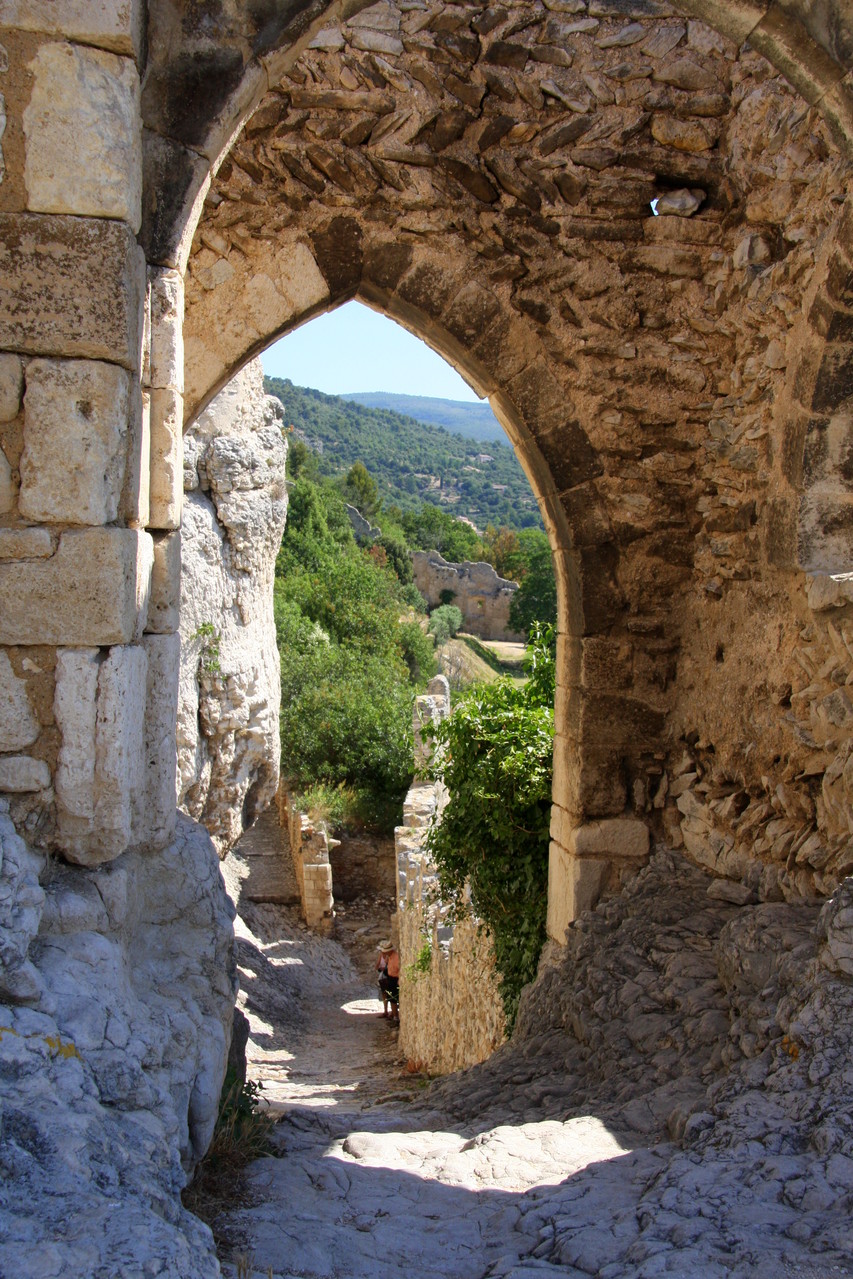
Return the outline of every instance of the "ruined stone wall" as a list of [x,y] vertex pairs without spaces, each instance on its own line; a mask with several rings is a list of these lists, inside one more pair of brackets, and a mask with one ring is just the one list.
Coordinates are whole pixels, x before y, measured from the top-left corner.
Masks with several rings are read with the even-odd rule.
[[330,934],[334,925],[334,904],[332,870],[330,862],[330,846],[337,842],[330,839],[325,828],[313,824],[308,815],[300,811],[283,788],[278,789],[278,808],[282,825],[286,827],[291,857],[299,891],[302,916],[308,926],[325,935]]
[[[437,878],[421,846],[430,822],[439,816],[447,797],[442,786],[416,777],[404,801],[403,825],[395,829],[397,908],[396,927],[401,965],[400,1000],[400,1050],[416,1068],[430,1074],[450,1073],[485,1060],[505,1039],[505,1022],[490,941],[473,918],[449,925],[446,910],[436,898]],[[416,699],[413,717],[416,773],[421,774],[429,750],[422,737],[422,726],[432,720],[445,718],[450,710],[450,696],[446,678],[440,675],[430,682],[428,693]],[[425,963],[424,948],[429,947],[429,960]]]
[[231,1019],[228,916],[208,836],[174,811],[183,426],[276,334],[356,295],[416,330],[490,397],[531,478],[554,549],[560,609],[551,935],[645,857],[651,834],[673,838],[743,895],[827,893],[849,866],[849,608],[843,576],[851,566],[848,440],[853,299],[853,215],[848,201],[853,51],[848,6],[690,0],[638,5],[579,0],[554,8],[523,0],[504,7],[377,5],[222,6],[216,19],[187,0],[81,5],[74,0],[2,0],[0,36],[0,771],[2,863],[3,1125],[4,1269],[44,1253],[59,1274],[114,1273],[133,1249],[174,1279],[216,1274],[210,1237],[177,1206],[182,1176],[209,1134]]
[[179,804],[206,826],[223,856],[257,815],[271,803],[278,787],[280,748],[279,738],[280,666],[275,630],[272,593],[275,562],[285,524],[287,504],[285,481],[286,442],[282,434],[280,402],[264,394],[261,361],[253,361],[227,386],[187,431],[184,438],[184,505],[181,538],[181,677],[177,724]]
[[[200,402],[256,342],[354,294],[398,319],[447,356],[492,403],[531,478],[555,552],[560,624],[550,933],[560,939],[567,921],[634,871],[656,839],[690,819],[676,807],[682,756],[701,744],[715,762],[707,786],[741,791],[735,807],[755,802],[749,861],[727,858],[716,837],[704,860],[772,895],[827,892],[843,871],[842,832],[825,801],[814,805],[817,866],[789,867],[776,822],[781,793],[819,789],[818,758],[792,727],[786,689],[805,691],[795,650],[817,642],[824,667],[833,656],[807,606],[807,571],[844,571],[851,551],[844,463],[850,300],[848,166],[825,120],[772,67],[779,50],[759,23],[757,43],[733,39],[672,8],[625,15],[601,5],[558,14],[531,0],[506,11],[406,10],[382,2],[327,27],[269,91],[211,187],[188,263],[186,329],[191,402]],[[824,765],[843,769],[848,732],[836,724]],[[264,280],[266,314],[250,309],[259,278]]]
[[509,611],[513,595],[518,588],[517,583],[501,578],[490,564],[467,562],[454,564],[447,561],[437,552],[415,551],[412,557],[415,584],[432,610],[442,604],[442,592],[449,591],[454,595],[449,602],[459,608],[463,615],[463,628],[484,639],[517,641],[524,638],[523,634],[512,630],[509,623]]

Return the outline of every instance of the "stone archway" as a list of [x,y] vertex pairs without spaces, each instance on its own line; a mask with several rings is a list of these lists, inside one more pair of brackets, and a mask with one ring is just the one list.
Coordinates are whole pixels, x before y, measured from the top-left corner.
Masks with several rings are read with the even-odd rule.
[[[799,237],[826,238],[842,188],[812,115],[760,56],[673,15],[635,20],[552,15],[535,7],[521,20],[417,11],[413,17],[381,4],[326,28],[265,97],[213,181],[189,257],[186,318],[187,412],[191,414],[242,361],[281,331],[355,295],[423,335],[493,401],[528,471],[555,548],[563,607],[554,822],[552,934],[595,897],[614,870],[642,856],[666,802],[666,762],[678,719],[677,661],[696,611],[684,597],[698,578],[704,599],[734,590],[763,536],[772,561],[789,572],[794,556],[779,561],[778,546],[792,500],[783,473],[771,496],[763,474],[757,487],[763,526],[757,531],[752,477],[771,459],[767,445],[741,451],[739,478],[714,440],[724,416],[735,437],[763,438],[787,401],[785,343],[806,261]],[[768,274],[781,285],[782,309],[759,319],[751,294]],[[739,382],[738,359],[755,364],[748,393],[763,407],[752,419]],[[771,136],[781,178],[768,182],[762,136]],[[818,209],[806,185],[821,180],[826,202]]]

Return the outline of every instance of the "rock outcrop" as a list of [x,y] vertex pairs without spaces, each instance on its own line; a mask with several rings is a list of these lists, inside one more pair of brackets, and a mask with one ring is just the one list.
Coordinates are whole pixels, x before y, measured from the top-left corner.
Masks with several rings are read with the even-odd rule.
[[[156,858],[131,851],[101,869],[63,867],[28,849],[14,830],[6,803],[0,800],[0,897],[3,903],[2,975],[10,1003],[0,1018],[0,1273],[8,1275],[107,1276],[157,1274],[165,1279],[212,1279],[220,1274],[210,1230],[181,1207],[180,1190],[212,1136],[230,1038],[235,992],[231,903],[225,893],[214,848],[207,834],[188,818],[179,816],[175,838]],[[23,1259],[38,1257],[38,1268]]]
[[286,519],[285,463],[287,447],[281,431],[280,402],[264,394],[261,361],[253,361],[224,388],[184,436],[185,499],[182,534],[181,616],[182,661],[178,718],[178,803],[207,827],[221,856],[234,844],[253,817],[271,802],[278,786],[280,671],[272,604],[274,566]]
[[436,551],[425,552],[415,551],[412,558],[415,584],[431,609],[450,602],[461,610],[463,617],[463,628],[484,639],[516,641],[523,640],[525,635],[510,628],[509,611],[513,595],[518,589],[518,583],[500,577],[489,563],[464,561],[458,564],[448,562]]

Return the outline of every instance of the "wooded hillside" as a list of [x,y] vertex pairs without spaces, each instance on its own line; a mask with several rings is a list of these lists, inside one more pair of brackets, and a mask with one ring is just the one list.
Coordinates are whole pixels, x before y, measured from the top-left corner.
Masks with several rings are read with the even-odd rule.
[[374,410],[345,399],[294,385],[289,379],[265,378],[265,388],[283,403],[286,421],[319,457],[319,474],[332,477],[345,474],[356,461],[362,461],[376,481],[382,501],[398,505],[403,512],[418,510],[426,500],[459,517],[467,518],[483,531],[489,523],[517,529],[541,526],[537,505],[523,472],[510,446],[495,441],[483,446],[436,426],[387,410]]

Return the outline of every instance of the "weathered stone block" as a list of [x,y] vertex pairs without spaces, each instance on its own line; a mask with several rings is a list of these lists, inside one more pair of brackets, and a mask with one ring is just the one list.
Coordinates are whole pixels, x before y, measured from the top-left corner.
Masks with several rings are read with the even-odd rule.
[[140,226],[142,168],[139,76],[134,61],[104,51],[65,43],[46,43],[39,48],[29,67],[33,79],[30,100],[23,114],[27,207],[34,212],[116,218],[128,223],[137,232]]
[[126,460],[124,482],[119,503],[119,518],[132,527],[145,528],[149,522],[150,500],[150,394],[143,391],[136,379],[131,379],[125,453]]
[[128,225],[104,219],[28,214],[0,214],[0,346],[34,355],[84,357],[109,360],[135,371],[139,367],[145,276],[144,257]]
[[68,531],[61,535],[56,553],[48,560],[0,563],[0,643],[19,644],[105,645],[128,642],[143,630],[147,613],[153,552],[150,535],[140,531],[114,528],[94,528]]
[[641,859],[647,856],[649,851],[649,829],[642,821],[628,818],[613,818],[586,823],[573,829],[563,845],[578,858],[592,857],[622,859]]
[[557,843],[551,842],[549,857],[548,906],[546,926],[548,935],[561,945],[565,944],[568,926],[585,910],[591,909],[596,903],[607,878],[610,868],[609,861],[602,859],[587,859],[579,860]]
[[[147,658],[146,696],[144,714],[144,755],[141,779],[134,805],[133,838],[135,843],[157,848],[164,847],[174,836],[176,812],[176,772],[177,768],[176,729],[180,667],[180,636],[173,635],[146,635],[141,642]],[[176,540],[180,535],[176,534],[166,541]]]
[[151,633],[170,634],[178,631],[181,581],[181,535],[179,531],[155,534],[153,538],[154,555],[151,585],[151,594],[148,612],[147,631]]
[[61,739],[55,778],[59,840],[62,847],[75,846],[80,838],[85,839],[90,832],[95,810],[95,742],[97,711],[97,689],[100,653],[97,648],[61,649],[57,655],[55,678],[54,712]]
[[4,651],[0,650],[0,752],[18,751],[33,744],[39,736],[40,726],[32,710],[27,693],[26,681],[15,674],[10,659]]
[[170,388],[151,390],[150,438],[149,524],[151,528],[172,530],[180,527],[183,493],[183,399],[179,392]]
[[37,521],[78,524],[106,524],[116,519],[125,472],[125,441],[129,410],[130,375],[117,365],[87,360],[35,360],[28,364],[25,403],[24,449],[20,464],[21,484],[18,506],[23,517]]
[[89,0],[0,0],[0,25],[62,37],[84,45],[93,45],[119,54],[138,55],[141,43],[145,6],[142,0],[112,0],[108,3],[93,3]]
[[0,756],[0,792],[24,793],[45,790],[50,786],[50,769],[45,761],[22,755],[12,756]]
[[0,448],[0,515],[6,514],[12,510],[15,504],[17,495],[17,486],[13,479],[11,466],[5,453]]
[[12,353],[0,353],[0,422],[8,422],[15,418],[20,410],[23,391],[23,366],[20,357]]
[[150,323],[150,347],[148,381],[151,388],[171,388],[182,393],[184,376],[183,320],[184,308],[184,287],[182,275],[177,270],[161,269],[150,269],[149,273]]
[[44,528],[0,528],[0,560],[40,559],[50,557],[53,553],[53,544],[49,531]]
[[132,838],[134,800],[141,787],[143,774],[145,714],[147,691],[147,658],[144,650],[137,646],[114,647],[99,669],[95,751],[95,817],[92,835],[86,846],[66,850],[67,855],[84,864],[92,865],[111,860],[125,850]]

